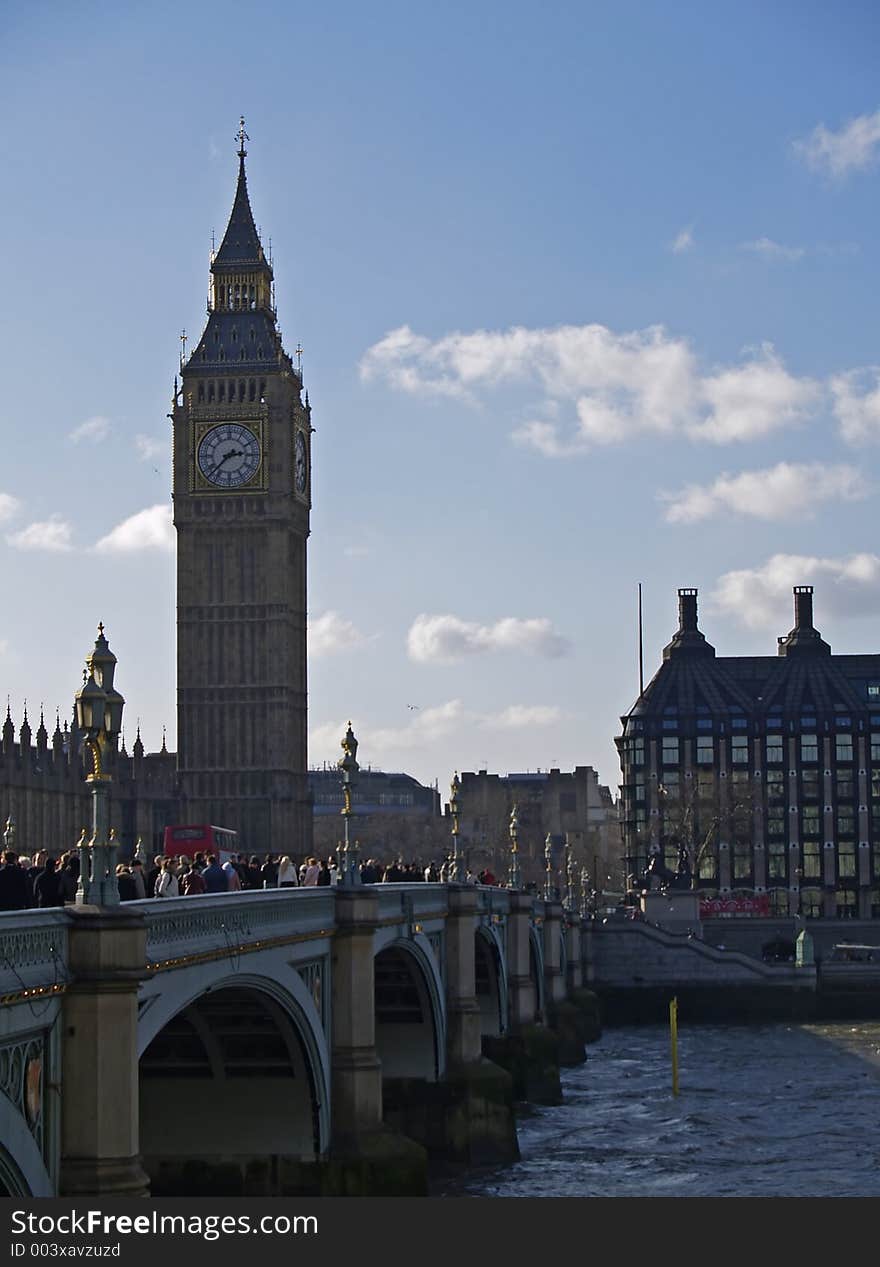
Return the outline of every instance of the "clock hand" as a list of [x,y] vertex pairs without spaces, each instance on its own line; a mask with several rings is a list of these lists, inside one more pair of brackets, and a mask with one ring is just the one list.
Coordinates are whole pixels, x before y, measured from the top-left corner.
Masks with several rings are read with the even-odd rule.
[[230,457],[239,457],[243,456],[243,452],[237,450],[231,449],[218,461],[218,468],[224,464]]

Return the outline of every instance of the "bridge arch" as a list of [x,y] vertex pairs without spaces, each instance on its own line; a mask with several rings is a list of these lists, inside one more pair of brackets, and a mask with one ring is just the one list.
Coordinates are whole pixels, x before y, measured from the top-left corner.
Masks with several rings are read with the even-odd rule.
[[411,938],[399,937],[380,943],[374,954],[375,1034],[376,1049],[382,1066],[383,1078],[417,1078],[434,1082],[444,1077],[446,1061],[446,1017],[443,985],[439,966],[430,943],[422,933]]
[[0,1091],[0,1197],[49,1197],[55,1195],[55,1189],[38,1146],[19,1109],[7,1095]]
[[542,1020],[545,1015],[545,992],[543,944],[538,930],[533,923],[529,930],[529,971],[533,982],[535,998],[535,1020]]
[[503,945],[494,926],[479,924],[475,932],[475,976],[476,994],[481,1016],[481,1035],[486,1036],[500,1036],[508,1031],[508,984],[506,962]]
[[[252,1169],[271,1169],[273,1157],[309,1162],[325,1154],[329,1146],[329,1071],[326,1045],[315,1004],[298,973],[289,969],[285,984],[262,975],[229,972],[228,964],[207,986],[175,999],[175,1008],[145,1007],[139,1033],[140,1065],[140,1147],[154,1195],[190,1195],[208,1180],[214,1189],[234,1195]],[[198,1156],[193,1156],[193,1138],[198,1139]]]

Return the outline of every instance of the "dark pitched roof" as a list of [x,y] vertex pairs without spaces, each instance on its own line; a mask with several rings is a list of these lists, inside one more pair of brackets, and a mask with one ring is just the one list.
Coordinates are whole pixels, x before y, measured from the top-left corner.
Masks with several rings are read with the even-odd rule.
[[868,698],[867,683],[880,684],[880,655],[835,655],[812,625],[812,587],[795,587],[795,626],[788,635],[778,640],[778,656],[717,657],[696,626],[696,591],[680,590],[680,627],[663,652],[663,662],[626,718],[657,718],[666,710],[687,716],[704,710],[714,714],[743,713],[756,717],[785,714],[790,717],[819,713],[880,711],[880,701],[875,704]]
[[237,188],[229,221],[221,244],[214,257],[213,267],[221,266],[260,263],[268,267],[254,220],[248,196],[244,159],[241,155]]
[[251,373],[284,367],[289,368],[289,359],[283,349],[272,315],[264,310],[251,311],[212,311],[200,340],[185,368],[215,374],[232,376],[244,371]]

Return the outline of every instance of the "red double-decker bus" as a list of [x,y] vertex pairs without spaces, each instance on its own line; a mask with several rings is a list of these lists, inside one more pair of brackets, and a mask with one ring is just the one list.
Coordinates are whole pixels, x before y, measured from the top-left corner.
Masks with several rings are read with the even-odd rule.
[[177,825],[167,826],[164,831],[163,855],[167,857],[188,856],[191,860],[197,852],[215,855],[221,863],[228,861],[232,853],[238,851],[237,842],[237,833],[233,830],[212,825]]

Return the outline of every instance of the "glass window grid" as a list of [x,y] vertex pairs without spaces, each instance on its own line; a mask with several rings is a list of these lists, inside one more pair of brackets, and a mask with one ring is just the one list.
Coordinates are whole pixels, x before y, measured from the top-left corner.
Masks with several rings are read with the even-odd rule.
[[854,888],[842,887],[835,892],[835,902],[836,914],[838,918],[854,918],[857,914],[858,907],[857,898],[857,892]]
[[802,833],[804,837],[820,835],[820,816],[818,806],[814,807],[807,806],[802,809]]
[[820,775],[818,769],[815,770],[802,770],[801,777],[802,799],[807,800],[819,799]]
[[807,918],[821,918],[823,915],[823,903],[821,890],[816,889],[807,889],[801,891],[801,913]]
[[768,838],[784,838],[785,834],[785,810],[782,808],[768,810],[767,821]]
[[783,880],[787,879],[787,850],[784,842],[777,842],[771,841],[767,852],[768,874],[769,879]]
[[662,760],[663,764],[678,765],[680,758],[679,739],[674,739],[664,738],[662,742]]
[[822,856],[821,845],[818,840],[805,840],[803,847],[803,877],[809,879],[821,879],[822,873]]
[[838,845],[837,863],[838,875],[841,879],[854,879],[857,873],[855,841],[841,841]]

